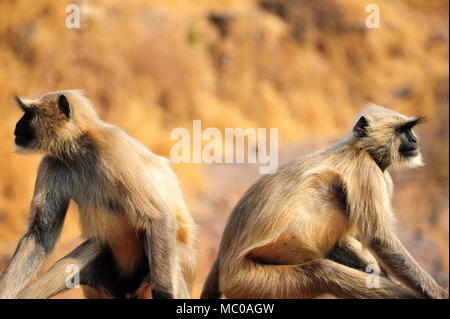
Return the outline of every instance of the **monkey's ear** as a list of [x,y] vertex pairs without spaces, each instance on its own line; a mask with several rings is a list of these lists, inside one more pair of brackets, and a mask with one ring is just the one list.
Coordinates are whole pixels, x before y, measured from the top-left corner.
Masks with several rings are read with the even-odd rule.
[[69,120],[72,115],[72,110],[68,100],[64,95],[60,95],[58,99],[58,105],[60,110]]
[[353,128],[353,132],[355,136],[355,137],[360,138],[367,136],[367,129],[368,123],[365,117],[363,116],[361,116],[358,121]]

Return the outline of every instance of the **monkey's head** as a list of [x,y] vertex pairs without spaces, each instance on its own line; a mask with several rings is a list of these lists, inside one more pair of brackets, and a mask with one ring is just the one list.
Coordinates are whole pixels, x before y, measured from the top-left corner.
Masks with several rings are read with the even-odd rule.
[[353,136],[358,146],[367,150],[379,167],[383,170],[390,166],[397,167],[414,167],[423,165],[422,159],[417,137],[412,129],[424,119],[420,117],[407,117],[397,112],[371,103],[358,117],[356,123],[353,128]]
[[17,104],[23,112],[23,115],[17,123],[14,131],[15,139],[16,151],[20,153],[29,153],[35,151],[40,151],[55,155],[59,153],[62,149],[66,149],[91,126],[95,123],[98,118],[89,101],[78,91],[62,91],[49,93],[35,100],[22,99],[17,96],[15,98]]

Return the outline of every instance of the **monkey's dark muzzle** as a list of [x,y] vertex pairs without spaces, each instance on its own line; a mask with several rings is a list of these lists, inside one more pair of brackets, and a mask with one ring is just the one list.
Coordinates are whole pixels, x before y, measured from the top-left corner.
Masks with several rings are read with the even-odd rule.
[[405,157],[414,157],[418,155],[419,155],[419,147],[413,147],[410,146],[406,147],[401,147],[400,150],[401,155]]

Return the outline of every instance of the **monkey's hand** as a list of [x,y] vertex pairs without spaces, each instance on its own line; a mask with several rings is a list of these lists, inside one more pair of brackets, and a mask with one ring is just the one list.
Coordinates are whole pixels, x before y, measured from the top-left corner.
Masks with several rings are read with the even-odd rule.
[[443,287],[442,291],[443,289],[442,293],[442,297],[439,299],[449,299],[449,293],[448,289],[444,289]]
[[417,292],[425,298],[432,298],[437,299],[448,298],[448,291],[441,287],[413,258],[395,235],[391,234],[388,238],[381,239],[377,238],[373,240],[370,246],[371,250],[375,253],[382,263],[397,279]]

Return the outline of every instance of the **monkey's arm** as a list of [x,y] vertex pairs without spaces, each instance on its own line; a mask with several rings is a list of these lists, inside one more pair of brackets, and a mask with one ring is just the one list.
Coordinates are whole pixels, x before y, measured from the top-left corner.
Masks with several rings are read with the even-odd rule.
[[174,277],[176,238],[176,220],[172,214],[165,214],[152,220],[150,230],[147,231],[147,240],[145,244],[145,247],[149,262],[150,274],[150,280],[152,291],[152,298],[157,299],[170,299],[174,298],[174,290],[173,281]]
[[390,202],[390,197],[392,194],[392,184],[389,174],[380,175],[380,170],[369,167],[370,168],[360,169],[356,170],[360,179],[357,183],[347,183],[347,189],[350,211],[350,219],[355,221],[360,239],[364,246],[370,249],[380,262],[383,267],[390,274],[404,284],[412,289],[423,297],[428,298],[442,298],[447,295],[446,291],[436,283],[426,271],[418,265],[418,264],[403,246],[392,230],[393,218],[393,214]]
[[30,218],[30,223],[28,231],[20,241],[18,246],[11,260],[0,278],[0,298],[14,298],[36,274],[53,248],[56,241],[60,233],[69,203],[69,199],[64,197],[56,188],[57,183],[55,173],[51,168],[50,161],[44,159],[41,164],[39,169],[35,187],[35,191],[31,205]]
[[413,258],[395,235],[392,232],[391,235],[387,238],[376,237],[371,241],[370,248],[373,252],[380,260],[383,265],[399,280],[422,295],[427,298],[448,298],[448,292],[439,285],[436,282]]

